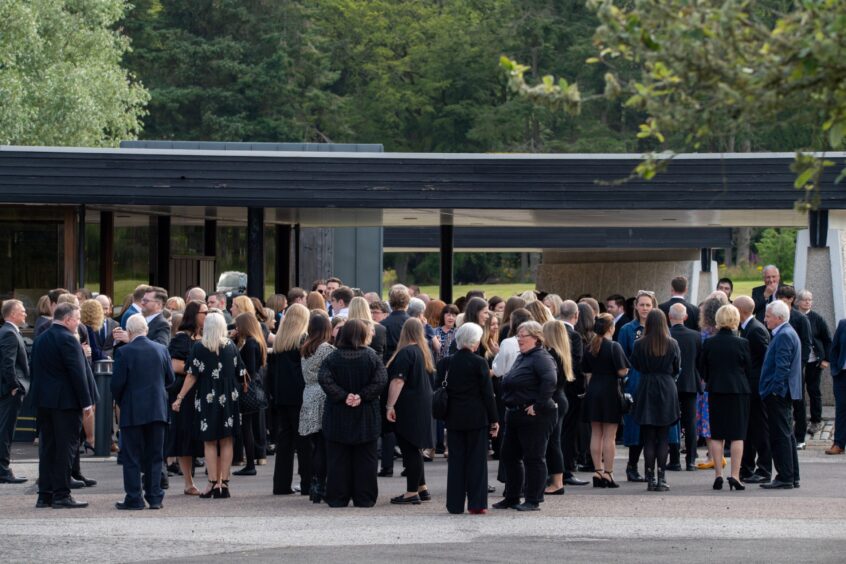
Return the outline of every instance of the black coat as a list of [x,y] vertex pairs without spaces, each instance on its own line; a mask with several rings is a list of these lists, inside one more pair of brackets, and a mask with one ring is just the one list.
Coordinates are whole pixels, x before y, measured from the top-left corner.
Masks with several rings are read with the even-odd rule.
[[463,349],[439,362],[436,389],[440,387],[445,377],[447,378],[448,408],[445,423],[449,430],[471,430],[489,427],[490,423],[498,422],[498,415],[489,368],[485,360],[467,349]]
[[265,385],[272,399],[272,405],[281,407],[286,406],[297,406],[302,405],[303,392],[305,385],[302,372],[300,350],[296,348],[287,351],[269,354],[267,361],[267,379]]
[[574,329],[565,323],[570,343],[572,366],[574,381],[565,383],[565,394],[569,397],[576,396],[585,392],[585,379],[582,366],[585,345],[579,333]]
[[708,392],[718,394],[751,394],[751,383],[753,371],[748,341],[741,337],[734,336],[731,330],[723,328],[704,342],[702,349],[701,374],[706,383]]
[[171,338],[171,325],[160,313],[148,323],[148,330],[147,337],[152,341],[163,345],[166,347],[168,346]]
[[261,349],[259,343],[251,336],[246,338],[242,346],[239,351],[239,354],[251,379],[257,376],[262,366]]
[[676,303],[680,303],[684,305],[687,311],[687,318],[684,323],[687,328],[698,331],[699,329],[699,308],[684,299],[683,297],[676,296],[667,301],[662,303],[658,306],[661,311],[663,311],[669,322],[669,315],[670,307]]
[[677,392],[674,380],[679,371],[681,354],[676,340],[670,339],[670,345],[666,353],[660,357],[648,355],[643,338],[635,341],[632,354],[629,360],[633,368],[640,373],[634,408],[632,414],[636,422],[641,425],[668,426],[676,422],[680,415],[680,409]]
[[86,368],[90,369],[80,343],[75,335],[63,325],[54,324],[35,340],[32,351],[32,386],[31,391],[35,407],[51,409],[82,409],[93,404]]
[[632,320],[627,315],[623,314],[620,318],[615,324],[615,328],[613,336],[613,341],[617,342],[618,335],[621,328]]
[[393,355],[396,350],[402,328],[405,322],[409,317],[405,310],[394,310],[386,318],[381,321],[381,325],[385,327],[386,331],[386,343],[383,358],[383,362],[387,363]]
[[803,366],[807,363],[810,356],[811,349],[813,345],[812,331],[810,323],[807,317],[796,309],[791,309],[789,322],[798,335],[801,346],[801,359]]
[[678,343],[681,355],[680,372],[676,384],[678,392],[683,393],[697,393],[699,390],[699,383],[700,377],[698,368],[699,366],[702,347],[701,333],[689,328],[682,324],[675,324],[670,329],[671,337],[675,339]]
[[741,328],[740,332],[740,336],[744,338],[749,342],[750,359],[750,383],[752,387],[752,392],[757,393],[760,376],[765,356],[769,345],[770,335],[766,327],[753,316],[748,322],[745,328]]
[[[346,444],[359,444],[374,441],[379,437],[381,428],[381,417],[379,403],[379,397],[387,381],[387,374],[381,359],[371,348],[360,349],[339,349],[332,352],[321,364],[318,381],[326,396],[322,425],[322,432],[325,440]],[[346,405],[346,398],[350,393],[357,394],[363,399],[359,406],[353,407]]]
[[532,404],[536,413],[540,413],[556,409],[555,403],[552,398],[557,385],[557,371],[555,363],[552,357],[542,346],[539,345],[525,353],[520,353],[508,373],[503,377],[502,386],[503,401],[508,406],[520,406],[528,404]]
[[0,328],[0,397],[4,397],[14,390],[25,392],[29,389],[30,381],[30,371],[24,342],[19,330],[10,322],[6,322]]
[[[764,321],[766,306],[774,300],[777,299],[774,294],[769,298],[765,298],[764,295],[765,285],[763,285],[752,288],[752,298],[755,304],[754,315],[760,322]],[[779,282],[778,287],[781,288],[784,284]]]
[[810,323],[813,351],[817,358],[816,362],[818,363],[823,360],[827,361],[829,350],[831,346],[831,334],[828,326],[824,319],[817,313],[812,310],[805,315]]
[[419,448],[433,448],[432,421],[432,379],[426,368],[423,353],[417,345],[409,345],[399,350],[388,368],[389,380],[402,379],[404,384],[395,404],[396,421],[395,426],[395,432],[412,444]]
[[385,354],[387,342],[387,329],[382,325],[377,322],[374,326],[375,334],[370,345],[371,348],[385,361]]

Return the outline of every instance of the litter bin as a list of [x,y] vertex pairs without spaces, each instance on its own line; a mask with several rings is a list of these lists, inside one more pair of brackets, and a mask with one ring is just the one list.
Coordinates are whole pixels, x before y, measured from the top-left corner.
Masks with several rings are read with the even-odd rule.
[[101,360],[94,363],[94,374],[100,397],[97,406],[95,420],[95,456],[102,457],[107,457],[111,455],[111,449],[113,429],[113,402],[111,390],[111,378],[113,374],[113,360]]

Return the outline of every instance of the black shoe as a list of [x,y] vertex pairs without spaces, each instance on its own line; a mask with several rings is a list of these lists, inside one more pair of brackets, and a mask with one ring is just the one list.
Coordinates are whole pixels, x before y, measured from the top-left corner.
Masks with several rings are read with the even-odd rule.
[[667,471],[682,471],[682,467],[681,467],[680,463],[673,463],[667,465],[666,468]]
[[84,508],[88,506],[87,502],[80,501],[76,501],[71,495],[60,499],[53,499],[51,507],[55,509],[70,508]]
[[116,502],[115,505],[116,509],[121,510],[142,510],[146,507],[143,505],[137,506],[129,505],[124,502]]
[[639,474],[637,467],[633,466],[627,466],[626,471],[627,481],[632,482],[638,482],[642,483],[648,481],[644,477]]
[[39,495],[37,499],[35,507],[38,508],[50,508],[52,505],[52,496],[48,495]]
[[782,482],[777,480],[773,480],[767,483],[761,483],[759,487],[766,489],[794,489],[794,483],[786,482]]
[[544,495],[557,495],[555,496],[561,495],[565,495],[565,489],[563,486],[562,488],[549,492],[544,491]]
[[713,489],[716,490],[722,490],[723,486],[723,478],[720,476],[716,478],[713,484]]
[[669,491],[669,487],[666,481],[665,476],[665,469],[659,469],[658,472],[657,482],[654,491],[664,492]]
[[242,476],[254,476],[258,474],[255,468],[245,467],[237,471],[232,472],[233,475]]
[[0,483],[15,484],[19,484],[24,483],[28,481],[28,479],[24,477],[17,477],[11,472],[3,476],[0,476]]
[[508,509],[513,508],[518,505],[520,505],[520,499],[515,499],[504,498],[500,501],[492,504],[492,508],[497,509]]
[[606,471],[602,473],[606,476],[603,477],[604,487],[614,489],[620,486],[614,481],[613,473]]
[[71,478],[69,482],[69,485],[70,489],[80,489],[86,487],[86,483],[81,480],[79,480],[72,478]]
[[389,470],[381,469],[377,474],[378,477],[392,477],[393,475],[393,470]]
[[745,486],[743,484],[736,480],[732,477],[728,477],[727,480],[728,483],[731,491],[736,490],[741,491],[745,490]]
[[445,452],[446,451],[444,446],[440,446],[435,448],[435,454],[439,455],[443,455]]
[[276,449],[275,445],[268,444],[265,452],[267,456],[272,456],[276,454]]
[[205,463],[203,459],[199,458],[195,458],[192,460],[192,464],[194,468],[200,468],[205,466]]
[[496,487],[491,485],[488,485],[487,489],[488,493],[495,493],[496,491]]
[[693,463],[687,463],[685,469],[687,471],[697,471],[697,468],[695,464]]
[[577,486],[584,486],[589,484],[590,482],[576,478],[574,476],[564,477],[564,482],[566,485]]
[[401,474],[400,474],[402,477],[406,477],[407,473],[407,470],[404,468],[401,472]]
[[760,484],[770,482],[767,478],[758,474],[753,474],[750,476],[745,478],[741,478],[742,482],[753,484]]
[[92,479],[88,479],[83,476],[79,475],[81,476],[72,476],[72,480],[73,479],[83,482],[85,487],[92,487],[96,486],[98,482],[97,481]]
[[799,489],[800,487],[800,482],[798,481],[794,481],[793,484],[793,488],[795,489]]
[[512,508],[522,512],[529,511],[539,511],[539,505],[534,503],[525,502],[514,506]]
[[594,472],[596,471],[593,465],[594,464],[581,464],[577,466],[577,471],[582,472]]
[[158,510],[162,509],[162,504],[160,501],[159,503],[149,504],[149,509],[154,510]]
[[421,504],[421,498],[417,495],[407,497],[403,494],[399,495],[399,496],[391,498],[390,503],[400,505],[417,505]]
[[594,488],[606,488],[607,484],[603,476],[601,471],[596,471],[594,476],[592,478],[592,484]]
[[427,501],[431,501],[432,497],[431,494],[428,489],[418,492],[418,495],[421,501],[425,502]]
[[179,463],[175,462],[170,464],[167,467],[167,472],[171,475],[180,475],[182,474],[181,469],[179,465]]
[[647,484],[647,491],[652,492],[656,491],[657,483],[655,479],[654,475],[652,471],[647,471],[646,476],[644,480]]
[[166,475],[162,475],[161,477],[160,484],[161,489],[165,490],[170,488],[169,487],[169,480]]

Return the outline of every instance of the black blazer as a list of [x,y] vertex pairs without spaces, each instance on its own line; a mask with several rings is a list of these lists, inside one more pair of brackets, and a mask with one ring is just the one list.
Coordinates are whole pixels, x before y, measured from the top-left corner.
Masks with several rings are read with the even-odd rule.
[[383,356],[383,361],[386,365],[395,352],[402,328],[405,322],[409,317],[405,310],[394,310],[386,318],[382,320],[381,325],[385,327],[386,331],[386,344]]
[[751,393],[750,381],[752,377],[752,371],[748,340],[734,336],[730,329],[722,329],[713,336],[705,341],[702,347],[702,358],[700,370],[703,377],[707,384],[707,391],[712,393],[725,394],[747,394]]
[[[752,288],[752,298],[755,305],[754,314],[757,319],[762,322],[764,321],[766,306],[773,300],[777,299],[774,294],[769,298],[764,298],[764,292],[766,285],[762,285]],[[782,287],[784,285],[779,281],[778,288]]]
[[443,359],[438,363],[437,369],[436,389],[440,388],[445,377],[447,379],[448,407],[445,423],[449,430],[472,430],[488,427],[491,423],[498,422],[498,415],[489,368],[485,360],[467,349],[461,349],[451,356]]
[[675,339],[678,343],[681,355],[681,360],[680,373],[676,383],[678,392],[685,393],[697,393],[699,390],[699,373],[698,369],[700,361],[702,346],[702,342],[700,333],[681,324],[675,324],[670,329],[671,337]]
[[385,352],[387,343],[387,331],[385,327],[379,323],[375,323],[374,326],[375,333],[370,346],[379,356],[384,361]]
[[669,322],[669,315],[670,307],[676,303],[680,303],[684,305],[687,311],[687,318],[684,323],[685,327],[697,331],[699,330],[699,308],[679,296],[671,297],[668,301],[662,303],[658,306],[661,311],[663,311]]
[[169,322],[160,314],[159,314],[148,323],[148,329],[147,338],[152,341],[163,345],[166,347],[168,346],[171,338],[171,327]]
[[138,426],[156,422],[168,423],[168,394],[166,388],[172,385],[175,380],[170,355],[164,346],[149,340],[146,336],[138,336],[120,349],[120,353],[114,364],[114,372],[111,382],[111,390],[116,403],[120,406],[120,427]]
[[16,389],[20,392],[26,393],[29,389],[30,379],[30,371],[24,342],[19,330],[11,323],[7,322],[0,326],[0,397],[4,397]]
[[617,342],[619,332],[622,327],[632,321],[627,315],[623,314],[620,318],[615,324],[615,328],[613,336],[613,341]]
[[751,367],[751,383],[753,393],[757,393],[761,371],[769,344],[770,337],[769,332],[763,324],[755,318],[753,316],[747,324],[745,329],[741,329],[740,336],[746,339],[749,343]]
[[829,348],[831,347],[831,334],[828,326],[824,319],[817,313],[812,310],[805,314],[811,326],[811,334],[813,351],[817,358],[816,363],[823,361],[828,361]]
[[807,317],[796,309],[791,309],[789,322],[796,332],[799,338],[801,346],[801,359],[803,365],[807,363],[810,356],[810,352],[813,345],[812,332],[810,323]]
[[59,324],[54,324],[34,341],[32,352],[32,394],[35,407],[49,409],[71,410],[76,409],[80,410],[93,404],[86,368],[88,365],[80,343],[75,335],[64,326]]
[[291,406],[302,405],[305,384],[302,372],[301,359],[299,348],[282,352],[274,352],[268,355],[267,362],[267,377],[265,385],[271,397],[273,406]]
[[111,357],[114,355],[114,340],[112,332],[119,324],[114,320],[110,318],[105,318],[103,327],[94,332],[94,341],[104,355]]

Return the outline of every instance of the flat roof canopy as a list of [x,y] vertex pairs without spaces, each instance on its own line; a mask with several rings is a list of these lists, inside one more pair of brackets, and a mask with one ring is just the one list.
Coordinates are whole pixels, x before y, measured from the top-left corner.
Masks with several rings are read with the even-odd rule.
[[[175,223],[198,224],[207,219],[244,223],[248,206],[268,208],[264,221],[271,223],[295,223],[305,226],[375,226],[420,227],[450,224],[463,227],[667,227],[806,226],[807,217],[793,209],[802,192],[794,190],[791,153],[689,154],[676,156],[664,172],[651,181],[637,179],[621,182],[639,162],[640,154],[566,154],[546,155],[353,153],[151,149],[99,149],[1,146],[0,151],[0,203],[38,205],[87,204],[90,209],[112,210],[120,214],[171,215]],[[830,210],[830,226],[846,225],[846,190],[834,184],[846,153],[825,154],[838,163],[824,174],[820,208]]]

